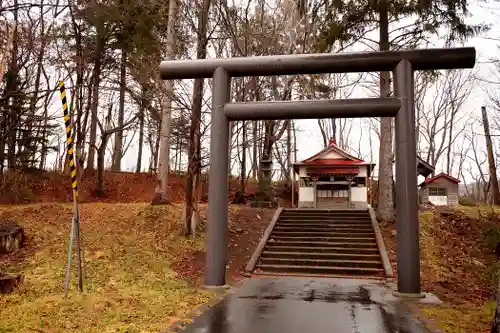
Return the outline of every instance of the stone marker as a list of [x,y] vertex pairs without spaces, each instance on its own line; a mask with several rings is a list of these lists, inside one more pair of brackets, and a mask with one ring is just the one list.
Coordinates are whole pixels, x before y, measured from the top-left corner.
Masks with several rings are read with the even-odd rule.
[[0,254],[11,253],[18,251],[22,245],[24,238],[24,232],[23,228],[12,221],[6,220],[4,221],[0,221]]

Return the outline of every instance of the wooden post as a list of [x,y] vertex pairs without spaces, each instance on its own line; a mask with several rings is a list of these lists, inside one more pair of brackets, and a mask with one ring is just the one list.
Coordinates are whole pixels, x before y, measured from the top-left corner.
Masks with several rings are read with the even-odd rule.
[[312,178],[313,182],[313,208],[317,208],[317,178],[315,177]]
[[351,183],[353,178],[350,176],[346,177],[346,178],[348,182],[348,207],[350,210],[351,206],[351,199],[352,201],[351,194]]
[[[295,170],[292,166],[292,183],[293,181],[292,190],[292,208],[297,207],[298,207],[298,202],[299,198],[295,199],[295,193],[296,179]],[[293,119],[291,122],[293,137],[294,160],[294,164],[297,163],[297,149],[296,144],[295,127]],[[300,187],[300,173],[299,175],[299,189]],[[297,201],[297,205],[295,205],[295,201],[296,201]],[[297,190],[300,191],[300,190],[301,189]],[[300,167],[299,170],[300,172]]]

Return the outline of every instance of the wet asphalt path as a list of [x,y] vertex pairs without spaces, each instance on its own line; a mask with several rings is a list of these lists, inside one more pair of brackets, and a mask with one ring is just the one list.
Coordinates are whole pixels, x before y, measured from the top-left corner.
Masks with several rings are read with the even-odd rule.
[[359,333],[422,333],[431,331],[412,318],[407,306],[392,296],[392,291],[381,282],[366,280],[346,280],[311,278],[253,278],[247,280],[239,287],[218,303],[210,308],[185,327],[177,328],[176,331],[190,333]]

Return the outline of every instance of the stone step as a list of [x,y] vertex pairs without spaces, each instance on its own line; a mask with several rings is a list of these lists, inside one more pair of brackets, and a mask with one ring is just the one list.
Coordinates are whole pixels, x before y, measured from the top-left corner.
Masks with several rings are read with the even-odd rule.
[[377,277],[385,275],[371,220],[368,210],[329,209],[285,209],[276,224],[259,258],[254,274],[282,275],[327,276],[350,276]]
[[332,247],[355,248],[373,248],[378,249],[375,239],[370,242],[363,242],[341,241],[332,242],[312,241],[307,242],[305,241],[281,241],[277,240],[275,241],[269,240],[268,243],[269,245],[290,246],[294,246],[299,249],[303,247],[326,247],[330,246]]
[[382,269],[383,267],[381,260],[340,260],[318,259],[309,259],[300,257],[294,258],[287,258],[267,257],[265,258],[261,258],[259,264],[272,265],[311,266],[333,267],[364,268],[375,268]]
[[317,214],[317,215],[295,214],[284,214],[286,215],[281,214],[280,217],[285,218],[291,218],[289,219],[295,218],[320,219],[320,218],[325,219],[369,219],[371,215],[365,214],[359,214],[353,215],[345,214],[325,215],[321,214],[321,215]]
[[304,232],[302,231],[315,232],[326,232],[343,231],[347,232],[348,229],[350,233],[350,230],[357,230],[366,232],[373,231],[372,226],[359,226],[351,224],[340,224],[333,226],[323,226],[319,227],[303,226],[298,227],[290,226],[276,225],[273,230],[278,231],[297,231]]
[[373,223],[369,220],[365,219],[311,219],[284,219],[280,218],[278,221],[282,223],[312,223],[310,224],[319,223],[340,223],[344,222],[349,223],[364,223],[369,224]]
[[283,214],[294,214],[317,215],[329,215],[344,214],[348,215],[365,214],[369,214],[368,209],[361,210],[349,209],[313,209],[309,208],[311,209],[285,209],[283,210]]
[[370,222],[350,221],[339,221],[335,222],[331,221],[317,221],[313,222],[305,221],[278,221],[275,226],[286,227],[302,227],[306,228],[315,227],[336,227],[340,225],[349,225],[360,226],[370,228],[372,228],[372,224]]
[[278,272],[268,272],[260,270],[252,273],[253,276],[270,277],[300,277],[315,278],[313,277],[320,278],[331,278],[354,279],[359,279],[380,280],[384,280],[385,278],[384,272],[382,271],[368,275],[353,275],[342,273],[338,274],[332,273],[300,273],[294,272],[296,273]]
[[367,220],[371,219],[369,215],[365,214],[361,215],[349,215],[345,214],[329,215],[316,215],[294,214],[289,214],[285,215],[281,214],[279,218],[292,219],[367,219]]
[[305,237],[317,239],[333,237],[337,237],[345,239],[354,238],[374,238],[375,236],[373,232],[346,233],[342,232],[337,232],[315,233],[314,232],[311,234],[306,231],[302,232],[273,232],[270,238],[286,237],[289,238],[300,238]]
[[313,259],[336,260],[380,260],[380,256],[378,252],[374,254],[352,253],[341,253],[319,252],[306,252],[298,251],[298,248],[293,251],[288,252],[286,251],[263,251],[260,258],[296,258]]
[[320,215],[326,216],[345,215],[369,215],[369,213],[366,209],[365,211],[360,210],[354,211],[356,210],[331,210],[329,211],[312,209],[307,211],[305,210],[300,211],[294,210],[284,210],[281,215],[307,215],[311,216]]
[[283,214],[297,213],[302,214],[319,214],[332,215],[345,213],[346,214],[368,214],[368,209],[361,209],[357,210],[351,209],[318,209],[312,208],[306,209],[302,209],[298,208],[300,209],[285,209],[283,210]]
[[344,237],[335,235],[333,236],[315,236],[317,237],[311,236],[296,236],[298,237],[290,236],[274,236],[272,234],[268,241],[289,241],[312,242],[316,241],[323,242],[331,242],[348,240],[350,242],[376,242],[375,236],[373,234],[367,237]]
[[350,247],[328,246],[302,246],[299,248],[295,245],[287,245],[267,243],[263,251],[276,252],[296,252],[309,253],[344,254],[379,254],[379,251],[377,247]]
[[348,226],[363,227],[372,228],[371,222],[357,221],[282,221],[278,220],[275,226],[287,227],[291,226],[312,227],[318,226],[321,227],[341,227]]
[[279,230],[275,229],[272,233],[272,236],[329,236],[349,234],[355,235],[362,234],[366,234],[368,233],[373,234],[373,230],[364,229],[358,230],[360,229],[349,229],[346,228],[342,229],[334,229],[319,231],[310,231],[306,229],[296,231],[284,230]]
[[258,264],[256,268],[265,272],[275,272],[298,273],[305,273],[334,274],[357,275],[371,275],[383,272],[383,269],[379,268],[348,267],[321,266],[315,265],[310,266],[302,265],[280,265]]

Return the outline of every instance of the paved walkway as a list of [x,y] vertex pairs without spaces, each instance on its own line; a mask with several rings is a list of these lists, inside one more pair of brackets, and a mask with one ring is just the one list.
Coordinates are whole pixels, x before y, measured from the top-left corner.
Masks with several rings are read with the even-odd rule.
[[186,327],[177,330],[188,333],[345,333],[425,333],[432,332],[411,317],[406,305],[394,298],[390,289],[383,283],[375,281],[300,278],[253,278],[247,280],[238,288],[230,292],[228,296],[202,314]]

